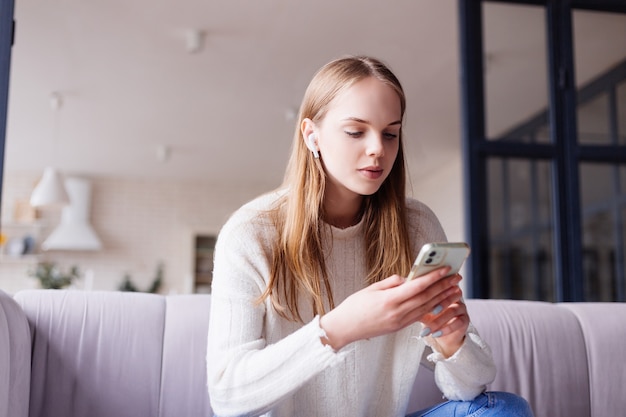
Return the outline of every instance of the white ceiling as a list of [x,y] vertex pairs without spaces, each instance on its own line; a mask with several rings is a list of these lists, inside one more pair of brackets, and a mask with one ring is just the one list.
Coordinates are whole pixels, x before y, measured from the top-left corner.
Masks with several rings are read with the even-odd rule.
[[[410,170],[414,176],[435,169],[451,157],[458,158],[460,143],[459,64],[456,0],[323,0],[309,1],[277,0],[252,1],[238,0],[18,0],[15,5],[16,37],[12,58],[5,170],[40,171],[49,164],[73,174],[226,181],[275,185],[281,181],[294,130],[293,118],[307,84],[315,71],[326,62],[344,54],[369,54],[385,60],[401,79],[409,99],[404,131]],[[490,22],[487,76],[492,77],[487,90],[492,108],[489,129],[495,132],[519,121],[545,106],[545,53],[542,34],[543,16],[539,8],[494,5],[486,15]],[[581,79],[626,57],[625,41],[588,49],[595,54],[593,60],[580,59]],[[611,23],[580,25],[580,38],[594,42],[607,38],[626,39],[624,19]],[[206,32],[203,50],[189,54],[184,35],[193,29]],[[64,98],[60,110],[51,109],[49,97],[56,90]],[[157,160],[157,147],[167,146],[172,151],[167,162]],[[512,11],[512,19],[502,17]]]

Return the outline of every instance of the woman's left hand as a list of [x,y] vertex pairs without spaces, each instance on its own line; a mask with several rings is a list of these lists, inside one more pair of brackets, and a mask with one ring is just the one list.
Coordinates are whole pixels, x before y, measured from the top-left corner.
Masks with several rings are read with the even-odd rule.
[[466,306],[461,299],[444,308],[440,312],[434,311],[423,318],[422,322],[425,329],[430,329],[430,334],[436,341],[440,351],[445,357],[450,357],[462,346],[470,321]]

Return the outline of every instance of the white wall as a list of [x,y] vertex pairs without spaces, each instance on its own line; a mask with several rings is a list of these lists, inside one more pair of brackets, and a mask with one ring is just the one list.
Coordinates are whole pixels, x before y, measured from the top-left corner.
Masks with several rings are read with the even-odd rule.
[[460,159],[456,158],[452,154],[449,162],[427,175],[412,179],[411,185],[412,191],[412,196],[428,205],[435,213],[438,217],[445,231],[449,241],[465,241],[464,220],[464,209],[462,175],[462,168]]
[[[16,260],[4,255],[0,263],[0,289],[10,293],[37,286],[37,282],[28,276],[28,270],[39,260],[53,261],[65,269],[76,264],[83,273],[92,277],[86,285],[94,289],[115,290],[127,272],[138,287],[147,288],[154,278],[158,262],[164,262],[165,271],[163,292],[191,292],[192,256],[192,241],[194,233],[217,234],[221,226],[231,213],[243,203],[273,187],[265,185],[250,185],[238,188],[225,188],[218,183],[119,179],[115,178],[90,178],[92,185],[92,224],[104,244],[103,250],[95,252],[46,252],[36,259]],[[429,205],[439,217],[450,240],[463,240],[462,201],[462,187],[460,179],[460,162],[453,160],[430,175],[412,179],[412,195]],[[40,173],[12,173],[5,174],[2,199],[2,223],[12,221],[14,203],[19,199],[27,200]],[[43,226],[40,234],[42,239],[53,230],[59,220],[60,210],[46,209],[39,212]],[[86,282],[79,282],[78,287],[84,286]]]

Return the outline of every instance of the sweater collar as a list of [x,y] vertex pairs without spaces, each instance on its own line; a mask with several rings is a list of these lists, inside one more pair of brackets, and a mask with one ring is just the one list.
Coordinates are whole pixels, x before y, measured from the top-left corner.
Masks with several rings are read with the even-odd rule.
[[360,220],[357,224],[353,225],[346,228],[340,228],[336,227],[324,222],[325,227],[326,230],[330,231],[332,238],[337,239],[347,239],[354,238],[362,232],[363,226],[364,221],[362,216]]

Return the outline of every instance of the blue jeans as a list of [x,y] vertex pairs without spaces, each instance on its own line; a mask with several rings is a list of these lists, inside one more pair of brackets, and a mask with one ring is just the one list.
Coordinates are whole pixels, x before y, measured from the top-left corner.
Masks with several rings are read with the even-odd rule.
[[470,416],[475,417],[479,416],[484,417],[504,416],[509,417],[532,417],[533,414],[527,401],[521,397],[511,393],[505,392],[487,392],[480,395],[471,401],[448,401],[406,416],[409,417],[436,417],[440,416],[453,417],[466,417]]

